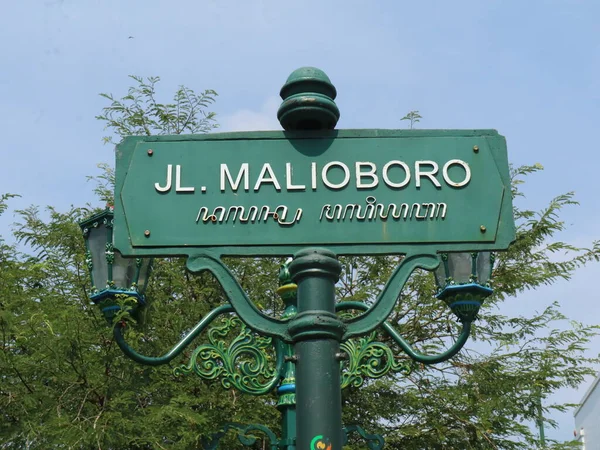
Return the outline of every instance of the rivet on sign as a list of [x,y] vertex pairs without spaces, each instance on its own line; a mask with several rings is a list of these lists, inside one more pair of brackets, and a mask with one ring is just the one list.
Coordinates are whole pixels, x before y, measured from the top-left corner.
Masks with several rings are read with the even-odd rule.
[[486,231],[486,227],[483,225],[480,226],[480,231],[483,233],[487,232]]
[[151,156],[153,155],[153,151],[152,149],[148,149],[147,152],[148,156],[152,157]]
[[145,236],[148,237],[150,236],[150,230],[145,230],[144,233]]
[[479,148],[476,144],[473,148],[473,150],[476,154],[477,153],[479,152]]

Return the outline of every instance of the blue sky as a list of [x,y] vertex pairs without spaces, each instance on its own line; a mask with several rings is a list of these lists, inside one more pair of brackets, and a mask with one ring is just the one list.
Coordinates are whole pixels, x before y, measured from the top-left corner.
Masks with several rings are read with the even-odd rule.
[[[0,17],[0,127],[2,133],[0,191],[18,193],[23,197],[10,202],[13,209],[31,205],[52,205],[60,209],[93,201],[92,186],[85,178],[98,173],[96,163],[113,161],[112,148],[102,144],[103,125],[94,118],[107,103],[97,93],[110,92],[122,97],[130,83],[126,75],[161,76],[160,92],[169,97],[180,83],[196,90],[213,89],[220,93],[215,107],[222,130],[280,129],[275,116],[279,89],[291,71],[306,64],[324,69],[337,88],[341,119],[337,128],[405,128],[399,118],[412,109],[424,115],[420,128],[494,128],[507,137],[510,161],[516,165],[541,163],[546,170],[529,178],[520,206],[540,209],[554,196],[573,190],[581,205],[565,210],[568,227],[558,238],[583,247],[599,237],[600,205],[596,175],[600,158],[595,133],[600,115],[600,1],[409,1],[276,1],[35,0],[3,1]],[[529,313],[557,300],[570,318],[598,322],[600,307],[593,289],[598,273],[598,264],[580,270],[571,281],[526,294],[505,304],[506,314]],[[574,427],[571,413],[556,416],[562,427],[549,435],[568,440]],[[558,397],[578,402],[587,386],[561,392]],[[0,233],[6,236],[14,217],[12,210],[0,218]],[[591,354],[600,353],[600,342],[595,341]]]

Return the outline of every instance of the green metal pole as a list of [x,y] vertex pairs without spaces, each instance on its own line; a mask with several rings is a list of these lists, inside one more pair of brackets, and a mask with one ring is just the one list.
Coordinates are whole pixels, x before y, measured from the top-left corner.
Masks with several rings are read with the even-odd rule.
[[[285,375],[283,380],[277,391],[279,397],[277,407],[281,413],[281,424],[282,432],[280,444],[280,449],[285,450],[296,450],[296,396],[295,391],[296,387],[295,372],[294,364],[289,360],[285,365]],[[290,359],[293,353],[293,347],[289,344],[280,341],[279,343],[283,348],[281,349]]]
[[298,286],[298,313],[290,322],[289,329],[294,345],[296,364],[296,398],[297,448],[301,450],[342,450],[341,392],[339,352],[340,354],[340,341],[345,329],[344,324],[335,314],[335,285],[341,272],[341,266],[334,253],[328,250],[319,248],[308,248],[297,253],[289,267],[292,279]]
[[[293,361],[294,350],[292,345],[281,340],[277,340],[278,352],[284,355],[285,362],[283,374],[283,379],[278,388],[277,392],[279,396],[277,406],[281,413],[281,422],[282,434],[279,448],[283,450],[296,450],[296,386],[295,365]],[[285,309],[281,318],[288,321],[297,315],[297,285],[291,281],[288,264],[284,264],[280,269],[279,278],[280,287],[277,291],[285,305]]]
[[537,401],[537,424],[538,424],[540,444],[542,449],[545,449],[546,447],[545,437],[544,422],[542,403],[542,399],[541,394],[538,394]]

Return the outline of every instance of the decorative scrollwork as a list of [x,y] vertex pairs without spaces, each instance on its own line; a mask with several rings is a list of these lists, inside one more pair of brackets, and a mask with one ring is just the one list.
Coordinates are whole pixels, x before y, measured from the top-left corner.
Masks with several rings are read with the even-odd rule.
[[364,382],[364,377],[373,378],[381,378],[391,371],[396,372],[401,372],[407,375],[412,371],[408,362],[397,362],[391,349],[384,343],[377,341],[377,333],[373,332],[366,336],[356,339],[350,339],[342,343],[340,347],[348,356],[348,360],[342,363],[342,368],[341,383],[342,389],[349,386],[360,387]]
[[360,435],[366,442],[369,450],[382,450],[385,443],[384,439],[381,435],[373,434],[369,434],[361,427],[357,425],[350,425],[343,428],[343,445],[346,445],[348,442],[348,438],[351,433],[356,433]]
[[253,446],[259,438],[251,432],[256,431],[264,434],[268,439],[271,450],[278,450],[278,441],[276,436],[270,429],[263,425],[255,424],[245,425],[238,423],[227,423],[222,427],[220,431],[212,435],[210,441],[203,441],[203,450],[216,450],[220,441],[226,434],[229,430],[237,430],[238,434],[238,439],[243,446]]
[[[237,316],[222,318],[223,325],[211,328],[208,334],[209,343],[201,345],[195,349],[191,356],[189,363],[174,369],[174,374],[178,376],[194,372],[200,377],[210,380],[221,379],[221,383],[226,390],[234,387],[246,393],[254,395],[262,395],[274,388],[279,378],[278,368],[269,365],[270,355],[267,349],[273,349],[271,338],[259,336],[246,327]],[[240,328],[239,334],[228,344],[225,339],[232,329]]]

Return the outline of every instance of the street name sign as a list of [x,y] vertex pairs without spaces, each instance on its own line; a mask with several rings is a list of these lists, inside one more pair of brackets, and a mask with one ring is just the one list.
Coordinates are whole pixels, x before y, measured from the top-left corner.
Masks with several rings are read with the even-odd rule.
[[328,131],[277,131],[168,136],[138,136],[125,138],[116,148],[115,246],[124,256],[138,256],[209,253],[216,255],[289,255],[307,246],[325,246],[340,254],[399,254],[416,247],[437,251],[506,249],[514,237],[510,181],[505,139],[494,130],[332,130]]

